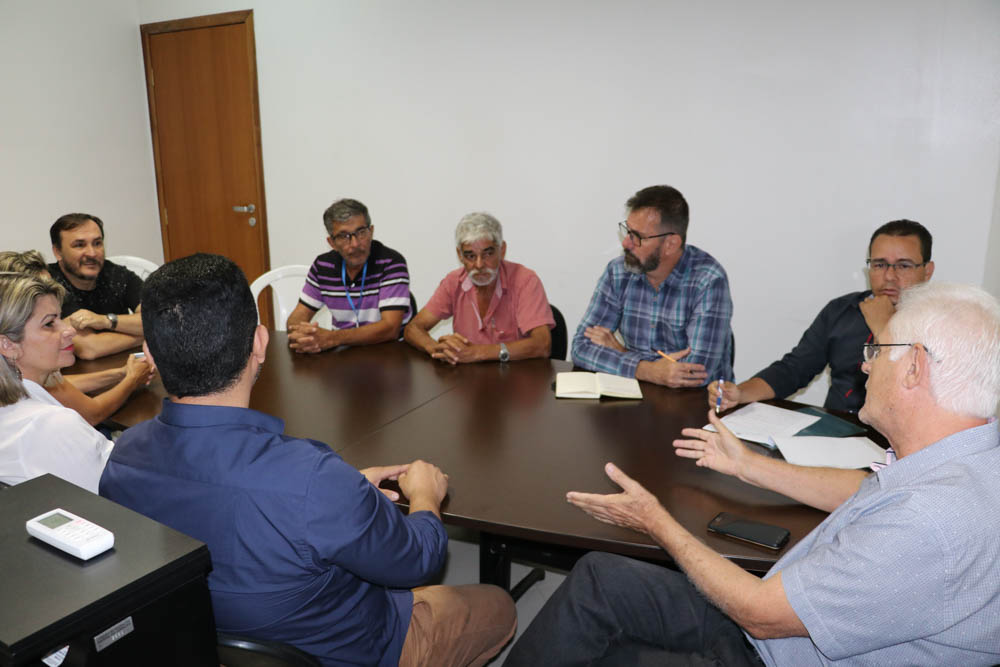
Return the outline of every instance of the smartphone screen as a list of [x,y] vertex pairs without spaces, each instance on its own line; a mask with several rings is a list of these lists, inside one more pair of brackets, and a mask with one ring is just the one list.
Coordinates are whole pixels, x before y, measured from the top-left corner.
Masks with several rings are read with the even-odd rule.
[[708,524],[708,530],[717,533],[736,539],[772,549],[777,550],[781,548],[788,542],[790,535],[789,531],[783,528],[742,518],[726,512],[721,512]]

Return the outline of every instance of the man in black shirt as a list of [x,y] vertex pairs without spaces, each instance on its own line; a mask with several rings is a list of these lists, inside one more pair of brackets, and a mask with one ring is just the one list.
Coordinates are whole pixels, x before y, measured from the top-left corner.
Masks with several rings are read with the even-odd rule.
[[143,335],[139,305],[142,281],[138,276],[128,269],[105,260],[103,222],[97,217],[89,214],[71,213],[59,217],[49,230],[52,246],[57,262],[49,265],[50,275],[67,289],[62,308],[62,316],[79,332],[73,341],[75,355],[84,359],[94,359],[134,347],[142,343]]
[[[868,255],[870,291],[855,292],[836,298],[825,306],[791,352],[739,385],[724,383],[722,406],[725,410],[738,404],[788,396],[809,384],[828,364],[831,372],[831,385],[823,407],[856,413],[864,403],[866,376],[861,370],[863,344],[872,342],[891,317],[903,289],[930,279],[934,270],[931,254],[932,236],[921,223],[908,220],[897,220],[882,225],[871,237]],[[709,384],[709,405],[715,407],[719,383]]]

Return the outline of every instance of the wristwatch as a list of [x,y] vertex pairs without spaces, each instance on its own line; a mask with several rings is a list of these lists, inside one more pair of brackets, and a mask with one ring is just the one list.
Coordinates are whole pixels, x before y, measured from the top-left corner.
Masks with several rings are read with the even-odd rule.
[[117,314],[113,313],[107,313],[106,316],[110,323],[109,330],[114,330],[117,328],[119,319]]
[[510,359],[510,354],[508,349],[505,343],[500,343],[499,360],[502,363],[507,363]]

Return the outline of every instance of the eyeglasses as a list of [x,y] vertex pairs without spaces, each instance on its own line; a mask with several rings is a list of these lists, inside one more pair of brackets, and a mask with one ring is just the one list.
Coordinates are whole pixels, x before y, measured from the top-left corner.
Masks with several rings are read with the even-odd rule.
[[867,259],[866,263],[871,271],[880,273],[885,272],[892,268],[898,273],[905,274],[911,272],[920,267],[925,266],[928,262],[916,263],[909,261],[902,261],[894,263],[887,262],[883,260],[877,260]]
[[352,239],[356,238],[360,241],[365,241],[371,236],[371,225],[367,225],[352,232],[342,232],[332,236],[334,242],[340,245],[346,245],[350,243]]
[[[870,363],[878,356],[880,348],[885,347],[905,346],[909,347],[919,344],[917,343],[896,343],[892,344],[870,343],[863,344],[863,358],[865,362]],[[931,352],[926,346],[922,346],[927,354],[933,361],[934,357]]]
[[667,232],[662,234],[658,234],[646,236],[642,236],[628,227],[625,221],[618,223],[619,235],[622,241],[627,235],[637,247],[640,247],[643,241],[645,240],[673,235],[679,235],[674,232]]

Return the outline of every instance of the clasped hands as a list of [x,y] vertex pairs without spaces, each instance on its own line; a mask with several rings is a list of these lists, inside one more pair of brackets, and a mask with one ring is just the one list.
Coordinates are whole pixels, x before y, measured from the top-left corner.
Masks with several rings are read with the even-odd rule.
[[380,484],[387,480],[397,481],[401,490],[410,501],[411,505],[419,501],[425,501],[439,506],[447,493],[448,483],[448,475],[444,474],[437,466],[418,459],[412,463],[395,465],[370,467],[359,471],[364,477],[388,498],[394,502],[400,499],[399,493],[390,489],[381,488]]
[[294,352],[312,354],[320,352],[336,345],[331,340],[335,332],[323,328],[316,324],[308,322],[298,322],[288,326],[288,336],[289,346]]
[[461,363],[468,363],[476,361],[476,349],[467,338],[457,333],[442,335],[428,351],[432,358],[454,365]]
[[[609,461],[605,466],[605,473],[623,490],[615,494],[595,494],[572,491],[567,493],[566,499],[599,521],[650,535],[658,521],[668,513],[655,496]],[[708,414],[710,423],[719,431],[714,432],[693,428],[682,429],[682,438],[675,439],[672,443],[678,456],[695,460],[696,465],[739,477],[746,459],[751,453],[719,419],[711,409]]]

